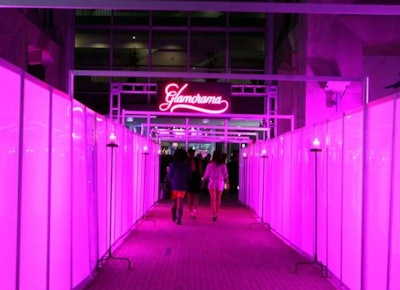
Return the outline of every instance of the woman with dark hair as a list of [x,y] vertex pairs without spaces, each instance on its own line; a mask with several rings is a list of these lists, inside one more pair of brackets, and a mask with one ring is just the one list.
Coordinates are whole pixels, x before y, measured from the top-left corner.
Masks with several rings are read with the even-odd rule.
[[183,212],[183,201],[185,194],[188,189],[188,185],[191,177],[191,171],[189,166],[186,162],[187,158],[187,152],[183,149],[177,149],[173,156],[173,161],[169,167],[167,178],[170,183],[171,189],[172,209],[171,207],[172,219],[177,225],[181,225],[182,216]]
[[225,183],[228,187],[229,182],[228,177],[228,173],[226,164],[223,159],[221,151],[215,149],[212,160],[207,166],[203,178],[204,180],[208,180],[208,187],[210,195],[210,204],[213,216],[212,220],[216,222],[218,215],[221,205],[221,198]]
[[191,219],[196,219],[196,215],[199,202],[199,198],[201,191],[202,166],[201,154],[195,157],[195,149],[188,149],[188,163],[190,167],[191,171],[191,178],[187,195],[188,199],[188,207]]

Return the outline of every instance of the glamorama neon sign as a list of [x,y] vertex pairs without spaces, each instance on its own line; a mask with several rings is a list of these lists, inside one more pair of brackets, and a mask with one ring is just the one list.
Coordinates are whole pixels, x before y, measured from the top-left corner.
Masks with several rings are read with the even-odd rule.
[[173,112],[181,109],[185,111],[191,110],[204,113],[213,114],[220,114],[225,113],[228,109],[230,105],[228,101],[225,97],[220,94],[211,94],[207,93],[205,94],[195,90],[188,92],[189,83],[178,84],[176,83],[168,83],[165,87],[163,94],[162,92],[163,102],[159,106],[159,111],[164,111]]

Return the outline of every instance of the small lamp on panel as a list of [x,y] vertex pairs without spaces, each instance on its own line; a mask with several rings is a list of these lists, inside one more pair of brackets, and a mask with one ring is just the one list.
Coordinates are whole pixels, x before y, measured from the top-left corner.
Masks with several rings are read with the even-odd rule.
[[113,133],[111,133],[109,137],[109,138],[108,142],[107,147],[118,147],[116,135]]
[[309,150],[312,152],[319,152],[323,150],[320,147],[320,139],[319,141],[318,137],[317,138],[316,136],[312,142],[312,148]]
[[242,157],[243,159],[247,159],[248,155],[247,157],[247,152],[243,152]]
[[267,150],[266,149],[262,149],[261,154],[260,152],[260,157],[263,158],[267,157]]
[[143,148],[142,154],[143,153],[144,155],[148,155],[149,153],[149,149],[147,145],[146,144]]

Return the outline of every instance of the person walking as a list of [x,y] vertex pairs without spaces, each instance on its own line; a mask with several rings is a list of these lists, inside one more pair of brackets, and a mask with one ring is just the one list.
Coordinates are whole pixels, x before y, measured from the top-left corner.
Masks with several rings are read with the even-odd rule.
[[191,219],[196,219],[197,210],[199,202],[199,197],[201,192],[201,188],[202,168],[202,164],[201,155],[195,156],[195,150],[189,148],[188,153],[189,158],[188,163],[190,167],[191,171],[191,178],[187,195],[188,201],[188,207]]
[[223,159],[221,151],[215,149],[213,156],[212,161],[208,164],[203,177],[203,181],[208,181],[208,188],[210,196],[210,205],[213,217],[212,219],[214,222],[218,220],[217,219],[221,205],[221,199],[222,193],[224,189],[224,185],[229,186],[228,173],[226,164]]
[[187,161],[187,154],[185,150],[178,148],[174,153],[173,158],[173,162],[170,164],[167,176],[168,181],[170,182],[171,190],[172,207],[171,208],[172,220],[178,224],[176,225],[181,225],[182,221],[183,209],[183,200],[188,189],[189,182],[191,177],[191,171],[189,166],[186,161]]

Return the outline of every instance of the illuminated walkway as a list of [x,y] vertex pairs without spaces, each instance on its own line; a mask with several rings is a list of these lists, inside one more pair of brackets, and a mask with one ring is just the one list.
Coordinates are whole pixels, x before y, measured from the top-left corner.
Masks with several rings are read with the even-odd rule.
[[335,289],[328,279],[324,278],[318,267],[307,265],[299,267],[298,274],[293,273],[296,262],[303,261],[299,255],[260,224],[251,224],[257,222],[252,211],[234,202],[227,200],[223,200],[223,207],[217,222],[212,222],[207,200],[203,200],[196,220],[189,220],[186,204],[182,225],[178,226],[171,221],[169,203],[159,203],[150,211],[145,220],[141,221],[115,253],[115,257],[126,257],[131,259],[132,269],[128,270],[126,261],[114,260],[108,260],[87,289],[187,290],[215,290],[290,289]]

